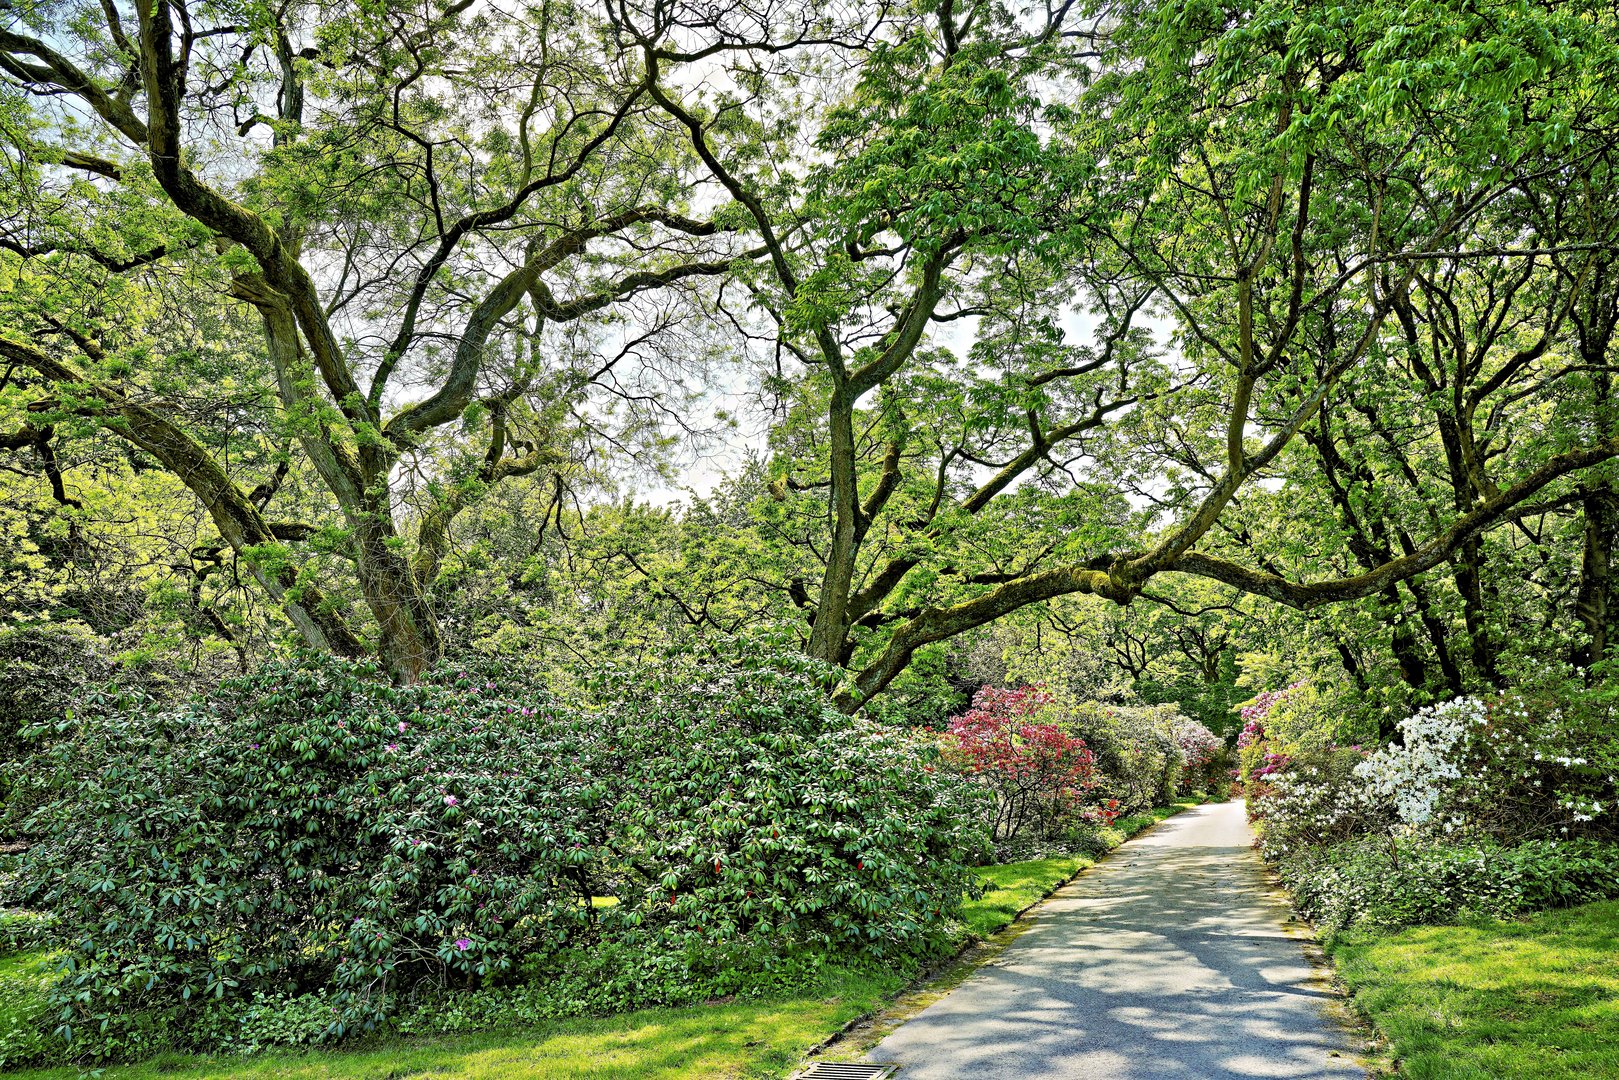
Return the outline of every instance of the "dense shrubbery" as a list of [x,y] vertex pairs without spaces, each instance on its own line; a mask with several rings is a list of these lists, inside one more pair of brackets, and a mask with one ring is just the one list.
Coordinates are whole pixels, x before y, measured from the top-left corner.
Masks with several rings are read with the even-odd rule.
[[1399,723],[1399,741],[1366,754],[1358,747],[1301,753],[1297,757],[1273,754],[1249,773],[1251,809],[1271,845],[1279,852],[1300,843],[1317,844],[1395,825],[1409,832],[1445,834],[1510,843],[1541,837],[1619,836],[1614,769],[1614,738],[1604,713],[1592,713],[1589,701],[1514,693],[1488,699],[1464,698],[1419,710]]
[[1171,735],[1180,751],[1182,760],[1177,785],[1178,793],[1206,792],[1211,793],[1222,791],[1229,786],[1229,769],[1230,757],[1225,741],[1200,722],[1182,717],[1171,726]]
[[1177,792],[1184,759],[1176,727],[1196,723],[1185,719],[1174,705],[1134,706],[1085,702],[1072,707],[1066,722],[1070,730],[1083,739],[1096,755],[1097,766],[1103,777],[1098,793],[1117,801],[1125,813],[1168,802]]
[[1249,817],[1257,823],[1261,849],[1266,856],[1277,860],[1298,849],[1328,845],[1385,829],[1395,818],[1385,804],[1373,798],[1365,782],[1356,772],[1366,757],[1359,748],[1337,748],[1303,753],[1260,779],[1250,779]]
[[1330,933],[1356,924],[1387,927],[1439,922],[1470,915],[1506,917],[1529,911],[1619,897],[1619,845],[1594,841],[1533,841],[1515,846],[1449,843],[1432,839],[1365,836],[1338,845],[1302,850],[1282,863],[1282,875],[1302,912]]
[[1043,838],[1075,823],[1089,810],[1088,797],[1098,781],[1093,755],[1082,740],[1067,733],[1049,716],[1052,696],[1041,687],[1004,690],[984,686],[975,694],[970,711],[952,720],[944,743],[947,761],[958,770],[982,782],[995,796],[990,831],[992,839],[1011,840],[1026,832]]
[[933,744],[831,711],[822,669],[795,655],[758,657],[738,647],[724,661],[684,659],[603,680],[601,709],[566,707],[508,679],[447,670],[406,688],[384,684],[369,667],[320,658],[266,669],[182,708],[162,709],[135,695],[66,726],[34,765],[41,805],[27,824],[38,840],[23,865],[24,902],[56,913],[70,968],[53,998],[79,1057],[129,1056],[179,1037],[200,1043],[271,996],[296,998],[292,1011],[329,1037],[372,1026],[398,1009],[402,998],[444,988],[518,981],[525,966],[566,970],[584,947],[617,946],[673,955],[769,940],[779,954],[815,948],[909,956],[929,949],[971,885],[963,864],[982,856],[978,790],[942,768]]
[[1094,847],[1096,829],[1111,824],[1118,816],[1169,802],[1179,794],[1224,788],[1228,757],[1223,741],[1200,723],[1182,716],[1174,705],[1130,706],[1064,702],[1040,685],[1014,689],[980,688],[968,713],[952,719],[942,740],[947,764],[986,787],[995,796],[987,823],[1000,858],[1025,858],[1036,852],[1106,850]]
[[1256,702],[1243,737],[1244,772],[1263,851],[1280,867],[1303,912],[1333,930],[1359,923],[1393,925],[1437,921],[1473,912],[1498,916],[1619,895],[1619,815],[1615,812],[1618,751],[1607,693],[1581,687],[1458,699],[1419,710],[1399,723],[1397,741],[1373,751],[1333,747],[1277,752],[1265,725],[1269,694]]
[[[21,772],[19,762],[29,749],[22,737],[23,730],[53,721],[70,707],[80,689],[106,678],[111,670],[98,638],[81,624],[66,623],[0,629],[0,810],[9,803],[14,780]],[[6,836],[6,826],[0,822],[0,836]]]

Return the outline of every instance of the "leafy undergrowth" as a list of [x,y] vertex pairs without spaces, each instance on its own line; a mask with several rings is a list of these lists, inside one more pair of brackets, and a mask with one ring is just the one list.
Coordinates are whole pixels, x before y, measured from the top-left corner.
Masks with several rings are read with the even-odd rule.
[[[805,1052],[852,1020],[892,1000],[912,972],[859,972],[833,967],[812,990],[773,998],[679,1008],[646,1010],[612,1016],[542,1023],[513,1031],[437,1037],[381,1037],[340,1050],[242,1056],[163,1055],[139,1065],[105,1069],[103,1080],[149,1080],[160,1076],[200,1080],[229,1077],[298,1080],[366,1080],[427,1074],[447,1080],[540,1080],[544,1078],[616,1078],[781,1077],[798,1064]],[[982,868],[977,872],[989,887],[984,896],[965,905],[961,935],[987,936],[1009,924],[1018,913],[1095,860],[1090,856],[1068,856]],[[43,1002],[43,978],[51,969],[45,953],[27,953],[0,960],[0,1031],[13,1016],[19,1024],[36,1015]],[[1120,819],[1101,835],[1109,849],[1157,821],[1198,804],[1196,799]],[[79,1071],[67,1067],[6,1073],[7,1080],[77,1080]]]
[[6,1067],[8,1055],[19,1058],[31,1057],[42,1049],[46,1036],[41,1033],[42,1021],[46,1012],[45,993],[56,969],[50,953],[42,951],[28,951],[0,957],[0,1068]]
[[1331,947],[1341,977],[1353,992],[1356,1004],[1390,1040],[1402,1074],[1412,1080],[1592,1080],[1619,1075],[1619,904],[1611,901],[1542,914],[1518,921],[1416,927],[1393,933],[1357,931],[1338,936]]

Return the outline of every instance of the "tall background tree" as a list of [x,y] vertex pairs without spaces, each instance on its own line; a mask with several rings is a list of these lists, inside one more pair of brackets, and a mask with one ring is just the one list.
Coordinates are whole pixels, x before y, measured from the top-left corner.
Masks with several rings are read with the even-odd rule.
[[[588,12],[558,4],[523,7],[137,3],[76,8],[7,6],[0,44],[8,148],[0,351],[12,372],[27,372],[12,405],[32,417],[11,441],[43,446],[36,433],[87,416],[180,479],[204,505],[229,555],[270,594],[309,645],[347,655],[375,645],[394,677],[408,680],[443,651],[432,593],[453,518],[492,483],[539,472],[566,477],[593,443],[635,453],[657,448],[651,432],[713,350],[665,347],[702,308],[680,286],[725,272],[742,253],[726,224],[686,214],[694,186],[680,148],[647,121],[651,105],[643,72],[605,52]],[[166,387],[251,374],[261,387],[256,425],[223,435],[170,400]],[[281,520],[277,495],[290,472],[311,482],[313,521]],[[301,545],[312,540],[345,564],[337,581]],[[210,371],[187,355],[194,342],[231,357]],[[360,598],[368,617],[359,621],[347,595]]]

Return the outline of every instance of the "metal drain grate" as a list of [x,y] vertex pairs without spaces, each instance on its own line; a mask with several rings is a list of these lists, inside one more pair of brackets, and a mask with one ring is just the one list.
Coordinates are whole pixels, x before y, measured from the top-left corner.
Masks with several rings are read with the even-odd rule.
[[816,1062],[806,1069],[796,1074],[794,1080],[887,1080],[894,1075],[898,1067],[894,1064],[881,1064],[826,1062]]

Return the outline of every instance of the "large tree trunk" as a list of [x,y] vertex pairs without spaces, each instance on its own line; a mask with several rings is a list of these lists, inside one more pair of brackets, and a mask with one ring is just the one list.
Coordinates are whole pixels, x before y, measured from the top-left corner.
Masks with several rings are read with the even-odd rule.
[[413,683],[442,657],[442,642],[437,623],[422,587],[404,554],[382,491],[382,505],[351,515],[355,535],[354,554],[363,595],[378,623],[380,657],[394,682]]
[[1612,629],[1611,566],[1616,518],[1615,493],[1606,485],[1582,489],[1582,506],[1584,541],[1581,565],[1581,573],[1575,607],[1576,615],[1585,631],[1587,642],[1576,653],[1576,663],[1585,668],[1603,662],[1609,655]]
[[832,528],[820,592],[807,650],[812,657],[840,666],[845,660],[849,623],[849,599],[860,538],[858,474],[853,426],[854,403],[840,384],[832,394],[829,413],[831,482],[830,493]]

